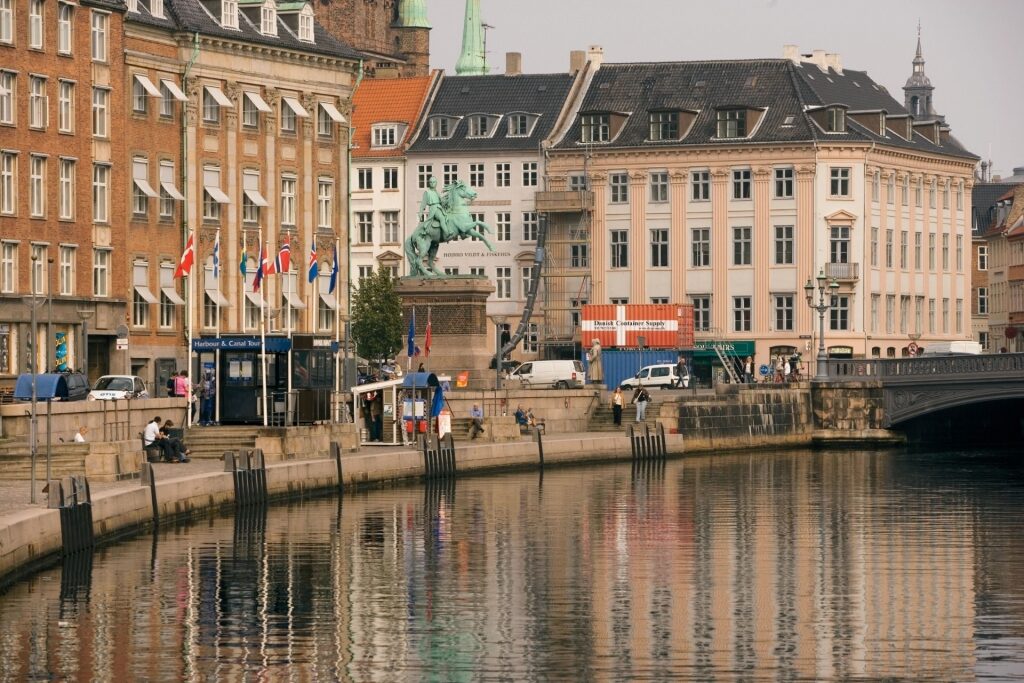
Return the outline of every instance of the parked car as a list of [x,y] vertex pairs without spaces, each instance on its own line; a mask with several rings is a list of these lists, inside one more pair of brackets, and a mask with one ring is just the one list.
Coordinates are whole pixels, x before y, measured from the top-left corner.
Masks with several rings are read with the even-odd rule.
[[[66,373],[46,373],[36,375],[36,396],[38,400],[71,401],[85,400],[89,393],[89,387],[87,377],[82,373],[68,372]],[[22,374],[17,378],[14,395],[16,400],[32,400],[32,374]]]
[[924,346],[921,355],[929,356],[944,355],[977,355],[983,353],[983,348],[980,343],[971,341],[950,341],[948,342],[935,342]]
[[563,389],[583,387],[585,375],[582,363],[578,360],[537,360],[523,363],[512,372],[509,376],[511,380],[519,380],[523,385],[533,387],[550,387]]
[[93,390],[88,393],[89,400],[110,400],[131,398],[138,399],[148,398],[149,394],[145,383],[140,377],[127,375],[105,375],[98,379]]
[[[675,364],[657,364],[642,367],[633,377],[622,381],[619,385],[626,388],[634,388],[640,384],[649,388],[659,387],[663,389],[668,389],[676,386],[678,379]],[[690,378],[688,374],[683,376],[683,387],[688,386]]]

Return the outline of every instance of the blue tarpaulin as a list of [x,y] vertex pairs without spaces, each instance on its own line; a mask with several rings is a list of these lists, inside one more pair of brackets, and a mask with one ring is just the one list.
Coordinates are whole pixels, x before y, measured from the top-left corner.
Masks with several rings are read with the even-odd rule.
[[414,372],[405,375],[401,384],[402,388],[420,388],[435,387],[439,386],[439,381],[437,377],[434,373],[424,372]]

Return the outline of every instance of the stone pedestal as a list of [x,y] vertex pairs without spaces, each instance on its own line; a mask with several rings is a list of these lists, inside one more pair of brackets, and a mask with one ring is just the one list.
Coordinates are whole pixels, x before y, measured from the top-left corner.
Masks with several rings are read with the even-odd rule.
[[491,323],[487,317],[486,301],[496,287],[484,277],[463,276],[442,278],[403,277],[399,280],[396,289],[402,301],[403,317],[403,353],[397,358],[405,370],[408,360],[405,353],[409,321],[415,307],[415,343],[422,351],[425,341],[425,334],[429,309],[432,328],[431,356],[414,358],[412,364],[414,371],[422,361],[431,373],[452,375],[453,383],[458,372],[469,371],[471,381],[475,383],[484,377],[493,376],[493,371],[488,368],[495,353],[493,335],[489,336]]

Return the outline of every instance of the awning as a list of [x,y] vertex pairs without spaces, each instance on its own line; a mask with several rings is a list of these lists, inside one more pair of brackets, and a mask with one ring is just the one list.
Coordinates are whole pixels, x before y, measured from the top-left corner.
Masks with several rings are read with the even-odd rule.
[[337,310],[338,304],[336,298],[333,294],[324,292],[320,292],[319,295],[324,302],[327,307],[332,310]]
[[219,307],[223,308],[230,307],[230,303],[224,295],[218,289],[206,289],[205,294],[210,297],[213,302]]
[[345,123],[345,119],[343,116],[333,104],[328,102],[321,102],[320,105],[332,120],[338,123]]
[[175,82],[168,79],[161,79],[161,82],[177,101],[188,102],[188,98]]
[[258,111],[266,113],[271,113],[274,111],[259,94],[254,92],[245,91],[244,94],[247,99],[255,106]]
[[285,96],[282,98],[298,117],[309,117],[309,114],[297,99]]
[[172,287],[162,287],[161,291],[173,304],[178,305],[184,305],[185,303],[183,299],[179,296],[176,290]]
[[265,207],[269,206],[267,201],[258,190],[252,189],[244,189],[243,191],[246,197],[257,207]]
[[290,291],[286,291],[283,295],[293,309],[305,309],[306,306],[297,293]]
[[258,307],[262,304],[265,308],[267,304],[265,300],[261,300],[260,293],[246,290],[245,294],[246,298],[254,305]]
[[142,178],[134,178],[133,181],[135,184],[146,196],[154,198],[159,196],[157,192],[150,186],[147,180]]
[[217,87],[206,85],[205,88],[210,94],[219,106],[232,109],[233,105],[230,99]]
[[159,303],[157,297],[151,292],[147,286],[141,285],[135,285],[134,288],[135,292],[139,294],[145,301],[151,304]]
[[158,88],[145,75],[139,74],[135,74],[134,77],[142,86],[147,93],[151,96],[159,98],[162,98],[162,94]]
[[229,204],[230,200],[226,194],[217,186],[210,185],[208,186],[204,186],[204,190],[209,193],[212,198],[217,202],[221,204]]
[[161,182],[161,186],[167,194],[177,201],[184,201],[185,197],[179,192],[172,182]]

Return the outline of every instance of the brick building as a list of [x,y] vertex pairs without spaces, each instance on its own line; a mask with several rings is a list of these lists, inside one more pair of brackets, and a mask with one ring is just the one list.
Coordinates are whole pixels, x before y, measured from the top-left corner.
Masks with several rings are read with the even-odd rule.
[[318,19],[332,36],[364,53],[363,66],[368,75],[382,77],[407,76],[426,76],[429,72],[429,25],[426,14],[426,0],[327,0],[318,9]]

